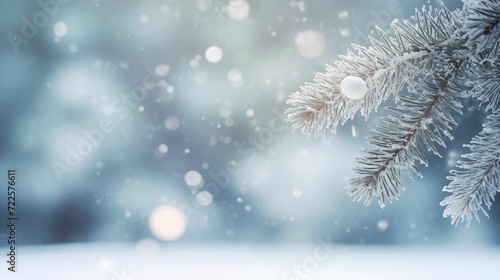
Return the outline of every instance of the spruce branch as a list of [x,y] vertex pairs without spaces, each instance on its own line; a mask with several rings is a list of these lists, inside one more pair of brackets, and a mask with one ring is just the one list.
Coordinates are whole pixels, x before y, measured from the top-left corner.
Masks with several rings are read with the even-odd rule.
[[472,1],[470,0],[465,3],[464,8],[466,15],[465,25],[468,33],[468,39],[467,46],[477,54],[481,54],[491,48],[494,44],[498,42],[500,37],[500,0],[476,0]]
[[[335,67],[327,65],[325,73],[317,73],[312,83],[307,83],[301,87],[299,92],[292,93],[287,101],[290,106],[285,113],[294,128],[309,136],[315,136],[323,134],[328,129],[334,133],[337,126],[353,118],[358,111],[367,118],[372,110],[376,108],[391,95],[396,95],[414,76],[418,62],[428,59],[430,54],[445,47],[447,41],[461,28],[460,13],[443,8],[438,10],[433,9],[417,11],[413,19],[415,23],[407,21],[393,21],[390,26],[395,36],[391,37],[377,27],[377,32],[383,41],[370,38],[372,46],[368,47],[353,45],[356,54],[349,49],[346,56],[341,56],[339,61],[335,62]],[[341,94],[339,84],[345,77],[350,75],[360,77],[365,80],[369,88],[368,93],[361,100],[352,100]]]
[[500,61],[497,60],[500,55],[500,42],[496,42],[494,46],[485,53],[479,56],[481,60],[480,62],[472,66],[470,73],[467,78],[467,84],[473,88],[469,92],[468,97],[472,97],[478,99],[482,104],[486,104],[486,109],[495,112],[500,110],[500,83],[498,83],[498,77],[500,77]]
[[441,206],[445,206],[444,216],[452,218],[452,224],[465,221],[469,226],[473,217],[479,222],[478,212],[481,212],[488,217],[485,207],[489,210],[494,200],[494,197],[500,190],[500,113],[496,113],[488,116],[488,122],[483,126],[483,130],[474,138],[469,145],[463,145],[470,149],[471,153],[463,155],[464,160],[458,162],[456,167],[461,170],[451,170],[452,175],[446,178],[452,181],[448,186],[444,187],[443,191],[452,193],[441,202]]
[[[381,207],[398,198],[405,188],[401,181],[401,174],[422,176],[416,164],[429,165],[425,154],[429,152],[439,156],[437,146],[446,147],[446,140],[454,140],[451,133],[456,124],[453,116],[462,112],[461,98],[473,98],[478,100],[492,113],[482,132],[466,145],[472,152],[463,156],[465,160],[459,161],[449,178],[452,182],[442,190],[451,194],[440,204],[446,207],[443,216],[450,217],[455,225],[460,221],[465,221],[469,224],[473,216],[478,220],[478,212],[486,213],[485,207],[489,209],[496,193],[500,191],[500,139],[500,124],[500,60],[500,0],[465,0],[462,10],[450,11],[446,8],[417,10],[411,21],[394,20],[391,24],[392,37],[377,28],[379,40],[370,37],[371,47],[355,46],[335,62],[335,67],[327,65],[326,72],[316,74],[312,83],[307,83],[297,92],[291,94],[287,102],[289,106],[285,113],[294,128],[309,136],[324,135],[326,129],[335,132],[338,125],[342,125],[358,112],[366,118],[392,95],[395,105],[387,108],[392,114],[382,118],[382,122],[367,139],[372,148],[363,150],[363,154],[357,158],[357,166],[352,169],[359,175],[347,181],[347,193],[367,205],[376,197]],[[367,85],[355,88],[367,88],[366,94],[348,94],[348,89],[340,86],[344,80],[360,80]],[[406,86],[407,91],[401,91]]]
[[416,87],[416,93],[402,95],[395,108],[387,108],[397,114],[388,116],[382,119],[382,124],[374,130],[376,135],[368,137],[369,143],[376,148],[369,150],[363,150],[366,155],[357,159],[358,166],[353,170],[362,175],[347,181],[347,191],[350,196],[354,196],[354,201],[363,201],[365,205],[370,205],[372,197],[377,197],[380,206],[385,207],[386,201],[391,202],[399,196],[404,189],[400,176],[401,171],[406,171],[410,178],[412,174],[422,177],[415,161],[428,166],[425,154],[422,150],[423,146],[436,155],[440,156],[434,143],[445,147],[444,135],[451,139],[452,126],[457,124],[450,113],[450,110],[461,113],[462,105],[454,94],[459,85],[453,85],[456,74],[454,73],[446,77],[433,75],[418,83]]

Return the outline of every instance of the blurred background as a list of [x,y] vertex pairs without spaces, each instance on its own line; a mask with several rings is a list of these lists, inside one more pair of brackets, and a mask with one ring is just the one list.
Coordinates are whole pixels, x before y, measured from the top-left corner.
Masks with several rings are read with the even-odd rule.
[[[461,126],[455,130],[455,140],[442,150],[443,159],[429,155],[431,168],[422,168],[424,179],[406,180],[407,190],[398,201],[381,210],[376,204],[366,207],[345,195],[344,181],[353,174],[349,171],[361,149],[366,147],[364,138],[385,112],[381,110],[367,121],[360,117],[348,123],[335,135],[328,133],[322,138],[308,138],[290,129],[283,116],[287,96],[329,65],[353,43],[366,45],[375,24],[387,30],[392,18],[409,18],[415,9],[429,4],[440,6],[436,1],[392,1],[206,0],[105,1],[99,0],[4,1],[0,14],[0,29],[5,38],[0,45],[0,115],[2,131],[0,138],[0,171],[15,167],[17,175],[18,245],[101,242],[121,242],[154,246],[167,242],[217,244],[221,243],[268,244],[308,243],[328,235],[334,243],[368,244],[500,244],[500,206],[494,205],[489,219],[483,217],[468,228],[463,223],[455,228],[443,217],[439,202],[446,196],[441,190],[447,183],[446,176],[464,151],[463,147],[480,129],[486,113],[475,103],[465,103],[466,113],[457,117]],[[461,8],[461,1],[444,1],[450,9]],[[1,206],[6,202],[6,191],[1,191]],[[6,212],[1,210],[1,219],[5,222]],[[1,246],[7,246],[6,239],[2,237]]]

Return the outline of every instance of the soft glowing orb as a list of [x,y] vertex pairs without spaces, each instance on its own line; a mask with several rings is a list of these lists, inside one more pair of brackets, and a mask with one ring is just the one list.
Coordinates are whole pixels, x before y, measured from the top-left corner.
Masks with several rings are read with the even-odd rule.
[[66,23],[62,22],[57,22],[54,26],[53,30],[54,32],[57,37],[62,37],[66,35],[68,31],[68,27]]
[[166,144],[163,144],[159,145],[158,149],[160,153],[164,154],[168,152],[168,146]]
[[309,31],[299,32],[295,38],[295,42],[298,52],[303,56],[309,58],[313,58],[317,57],[323,53],[325,49],[325,40],[323,34],[317,31],[313,30],[307,30]]
[[206,191],[200,191],[196,196],[196,202],[200,205],[205,207],[209,205],[213,202],[213,196],[210,192]]
[[191,170],[186,173],[184,177],[184,180],[188,186],[192,187],[196,187],[202,184],[203,182],[203,178],[200,173],[194,170]]
[[180,125],[180,122],[178,118],[174,117],[167,117],[164,123],[166,129],[172,131],[174,131],[178,129]]
[[227,10],[229,17],[235,20],[242,20],[248,17],[250,11],[250,7],[248,3],[246,1],[242,0],[233,0],[228,3]]
[[223,52],[222,49],[216,46],[212,46],[208,48],[205,53],[205,57],[209,63],[216,63],[220,62],[223,56]]
[[158,64],[155,68],[155,73],[160,76],[167,76],[170,71],[170,66],[166,64]]
[[169,241],[175,240],[179,238],[184,234],[186,227],[186,221],[184,216],[177,208],[170,206],[162,206],[155,209],[150,216],[149,221],[149,225],[152,232],[156,237],[162,240]]
[[389,226],[389,224],[387,220],[383,219],[381,220],[379,220],[377,224],[377,229],[382,232],[387,230],[387,229]]

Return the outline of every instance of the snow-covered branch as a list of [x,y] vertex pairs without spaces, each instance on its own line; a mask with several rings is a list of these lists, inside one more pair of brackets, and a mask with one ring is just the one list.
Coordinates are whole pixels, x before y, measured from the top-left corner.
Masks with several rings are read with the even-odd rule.
[[[286,112],[288,119],[296,129],[309,136],[316,136],[322,134],[328,129],[335,133],[338,124],[343,124],[350,119],[359,111],[366,117],[391,95],[396,95],[407,84],[413,79],[418,63],[429,58],[429,54],[443,49],[448,41],[457,35],[457,31],[461,29],[460,12],[451,12],[445,8],[437,10],[429,10],[417,11],[413,19],[414,23],[407,21],[392,21],[391,28],[394,33],[391,37],[381,30],[376,29],[382,41],[371,38],[372,47],[353,46],[356,53],[349,50],[345,56],[341,56],[339,61],[335,62],[335,67],[327,66],[326,72],[316,74],[313,83],[306,83],[298,92],[292,93],[286,104],[290,105]],[[368,84],[368,92],[362,99],[350,99],[342,94],[339,85],[346,76],[354,76],[362,78]]]
[[[401,173],[421,176],[416,163],[427,165],[426,150],[439,156],[436,145],[445,147],[446,138],[452,140],[451,132],[456,123],[453,115],[462,111],[461,98],[474,98],[482,102],[492,114],[482,132],[467,146],[472,150],[456,165],[460,171],[452,170],[451,183],[442,190],[452,193],[440,204],[446,206],[444,217],[451,217],[454,224],[458,221],[469,221],[480,211],[487,214],[483,206],[490,207],[495,195],[500,189],[500,104],[500,0],[464,0],[464,9],[451,12],[444,7],[440,9],[424,8],[416,13],[411,22],[395,20],[391,23],[392,36],[377,28],[381,40],[371,39],[371,47],[353,46],[356,52],[350,51],[332,66],[327,66],[325,73],[317,73],[312,83],[307,83],[289,97],[286,113],[294,128],[309,136],[323,134],[328,129],[335,133],[337,126],[354,117],[358,111],[366,117],[390,96],[394,97],[395,107],[389,109],[394,114],[383,118],[374,135],[367,138],[372,148],[363,151],[363,155],[357,158],[358,165],[353,170],[360,175],[347,181],[347,191],[355,200],[370,204],[373,197],[377,197],[381,206],[396,199],[404,189],[401,179]],[[408,90],[401,92],[405,85]]]
[[473,139],[469,145],[464,145],[471,150],[471,153],[463,155],[464,160],[458,162],[456,167],[461,170],[451,170],[452,176],[447,177],[452,182],[442,190],[452,194],[445,198],[440,204],[446,207],[444,213],[444,217],[451,217],[453,225],[466,220],[469,225],[473,217],[479,222],[478,211],[488,216],[485,207],[490,209],[494,200],[494,196],[500,191],[500,113],[496,113],[488,116],[489,121],[484,126],[482,131]]
[[368,137],[369,143],[376,148],[369,150],[364,150],[364,156],[358,157],[357,161],[358,165],[354,169],[360,176],[349,180],[347,184],[348,195],[353,196],[355,201],[362,201],[367,205],[371,203],[372,197],[377,197],[381,207],[397,198],[404,189],[400,176],[402,171],[406,171],[408,175],[415,174],[421,177],[416,162],[427,165],[427,160],[422,148],[424,146],[435,154],[439,155],[434,143],[445,147],[444,135],[452,139],[451,133],[452,125],[457,125],[449,111],[461,112],[462,106],[456,96],[457,85],[452,86],[455,75],[444,77],[430,76],[424,81],[420,81],[416,87],[417,92],[401,95],[396,107],[390,109],[396,114],[383,118],[382,123],[375,131],[376,135]]

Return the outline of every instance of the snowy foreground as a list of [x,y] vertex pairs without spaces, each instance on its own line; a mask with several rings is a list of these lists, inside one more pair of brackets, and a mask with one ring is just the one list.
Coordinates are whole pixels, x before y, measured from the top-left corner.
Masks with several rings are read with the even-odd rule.
[[99,244],[67,245],[31,247],[19,247],[17,273],[8,273],[4,263],[0,272],[0,279],[24,279],[37,280],[42,279],[61,280],[66,279],[113,280],[220,279],[238,280],[243,279],[288,279],[292,280],[303,279],[426,279],[458,280],[467,279],[500,279],[500,248],[487,248],[417,247],[369,247],[333,245],[290,246],[194,245],[185,246],[173,245],[160,248],[147,246],[147,250],[136,246]]

